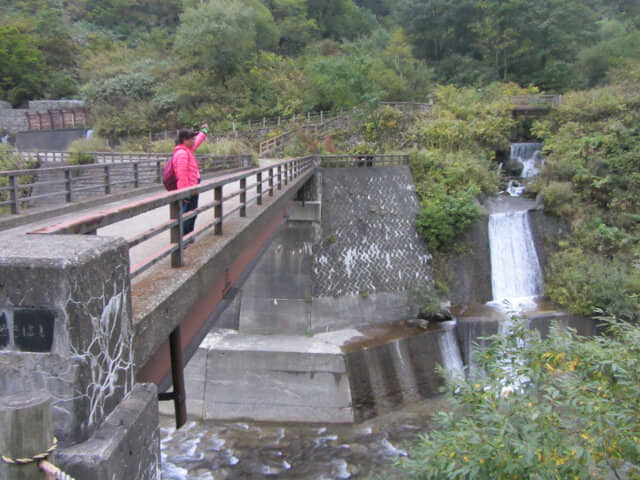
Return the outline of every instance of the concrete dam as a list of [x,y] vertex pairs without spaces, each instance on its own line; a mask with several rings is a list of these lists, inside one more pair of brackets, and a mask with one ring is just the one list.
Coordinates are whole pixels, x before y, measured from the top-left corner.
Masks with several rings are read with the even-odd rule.
[[410,171],[407,166],[319,169],[314,177],[299,194],[299,199],[267,248],[239,288],[234,291],[227,308],[186,367],[187,409],[190,415],[207,419],[249,418],[257,420],[355,422],[383,411],[407,400],[436,394],[441,381],[434,373],[435,364],[461,368],[453,322],[425,329],[406,324],[407,319],[415,318],[416,308],[408,302],[406,291],[431,279],[431,257],[414,226],[419,205]]
[[[202,419],[230,419],[245,418],[259,421],[358,422],[408,402],[435,396],[443,382],[435,366],[458,371],[471,361],[471,351],[478,338],[497,332],[506,312],[484,304],[491,300],[491,267],[511,272],[512,266],[495,267],[504,255],[490,252],[490,228],[497,220],[487,216],[478,221],[470,237],[482,238],[473,245],[473,254],[463,262],[465,271],[481,270],[457,288],[453,280],[454,320],[416,325],[417,307],[409,302],[407,291],[432,281],[431,256],[413,224],[420,205],[408,166],[318,169],[315,176],[299,193],[296,204],[240,287],[230,292],[227,305],[185,369],[188,413]],[[536,205],[517,199],[518,223],[526,226],[527,244],[536,264],[538,260],[529,226],[540,235],[545,222],[531,220],[525,211]],[[564,317],[550,307],[528,312],[533,323],[548,325],[550,319]],[[541,280],[538,273],[536,294],[540,294]],[[515,260],[523,256],[517,251],[510,254]],[[161,405],[161,411],[171,413],[168,405]]]

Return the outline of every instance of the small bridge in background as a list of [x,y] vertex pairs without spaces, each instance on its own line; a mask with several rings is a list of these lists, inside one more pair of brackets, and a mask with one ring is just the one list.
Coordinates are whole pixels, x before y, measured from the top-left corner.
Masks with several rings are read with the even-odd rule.
[[512,111],[515,116],[521,115],[530,116],[534,116],[544,114],[561,104],[562,100],[562,96],[553,94],[534,94],[530,95],[510,96],[510,100],[512,104]]

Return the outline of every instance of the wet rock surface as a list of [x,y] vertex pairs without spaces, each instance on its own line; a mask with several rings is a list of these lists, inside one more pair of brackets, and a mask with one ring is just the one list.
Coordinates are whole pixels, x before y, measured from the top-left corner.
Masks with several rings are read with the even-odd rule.
[[173,417],[164,416],[160,418],[163,480],[195,479],[200,480],[245,479],[259,479],[263,478],[325,480],[358,478],[369,479],[404,479],[406,474],[394,465],[395,460],[406,456],[408,447],[415,442],[419,435],[432,427],[431,414],[446,406],[444,398],[435,399],[410,405],[389,414],[355,425],[287,424],[243,422],[215,422],[191,421],[176,431]]

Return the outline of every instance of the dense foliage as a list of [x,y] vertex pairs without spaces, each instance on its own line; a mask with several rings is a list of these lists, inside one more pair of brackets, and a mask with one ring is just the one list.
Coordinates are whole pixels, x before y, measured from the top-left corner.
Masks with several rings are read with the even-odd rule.
[[535,125],[536,134],[543,139],[547,162],[537,185],[547,212],[569,219],[572,226],[572,234],[560,247],[550,262],[550,271],[546,276],[546,292],[552,300],[574,312],[590,315],[599,307],[626,319],[640,319],[640,92],[637,85],[640,75],[636,69],[615,75],[616,81],[609,86],[565,95],[559,108]]
[[81,97],[87,100],[99,134],[111,137],[206,121],[222,123],[259,116],[275,116],[320,109],[336,109],[375,104],[378,100],[426,100],[434,84],[483,85],[497,81],[510,81],[556,91],[600,85],[608,81],[611,67],[618,67],[639,56],[640,34],[637,28],[638,2],[555,0],[544,2],[468,0],[456,2],[445,0],[329,0],[144,0],[0,0],[0,98],[20,107],[29,99]]
[[584,339],[565,329],[553,327],[546,339],[541,339],[537,331],[528,329],[525,321],[515,321],[507,333],[496,335],[486,350],[477,355],[476,366],[484,376],[451,376],[446,386],[453,410],[437,414],[439,427],[424,435],[401,464],[412,478],[441,480],[452,479],[554,479],[637,478],[640,474],[639,423],[640,369],[640,327],[608,318],[608,335]]
[[507,149],[510,142],[509,134],[514,124],[508,104],[508,96],[527,92],[511,84],[493,84],[481,89],[459,88],[452,86],[439,87],[434,90],[434,109],[432,115],[417,120],[406,132],[402,138],[403,143],[414,150],[409,160],[421,205],[417,221],[418,228],[433,251],[445,252],[453,246],[467,227],[482,211],[476,204],[478,197],[497,192],[500,185],[497,162],[493,161],[496,151]]

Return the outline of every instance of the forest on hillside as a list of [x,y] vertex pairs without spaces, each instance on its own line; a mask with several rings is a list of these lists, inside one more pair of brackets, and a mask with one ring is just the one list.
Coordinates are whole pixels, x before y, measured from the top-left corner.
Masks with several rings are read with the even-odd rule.
[[20,107],[31,98],[81,98],[87,101],[98,131],[109,138],[206,121],[212,123],[312,111],[374,106],[378,101],[426,101],[435,85],[480,86],[496,82],[509,82],[557,93],[607,84],[612,69],[640,56],[640,3],[636,0],[551,0],[530,2],[523,0],[115,0],[0,0],[0,98]]

